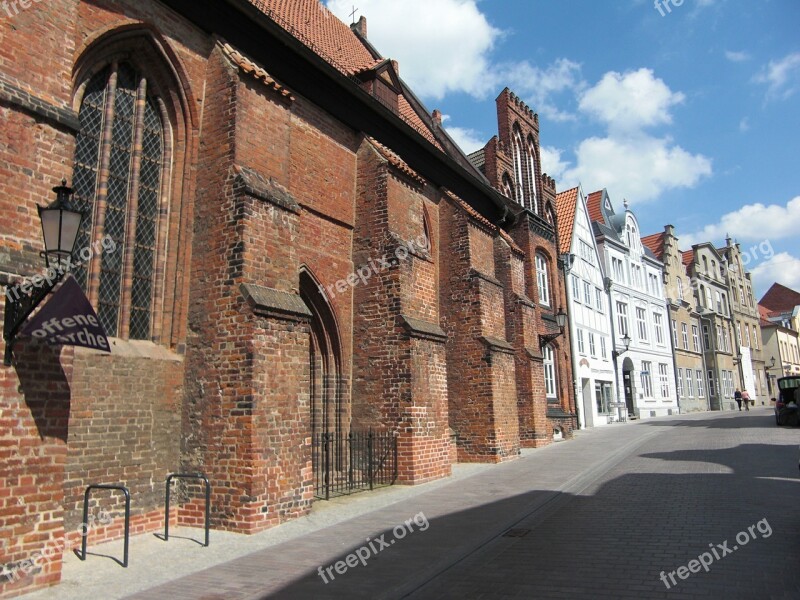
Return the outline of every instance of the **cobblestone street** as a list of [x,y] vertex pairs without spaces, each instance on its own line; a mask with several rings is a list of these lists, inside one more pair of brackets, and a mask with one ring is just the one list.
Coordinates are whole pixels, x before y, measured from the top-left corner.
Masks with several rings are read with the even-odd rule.
[[[797,430],[779,429],[760,411],[753,416],[736,413],[646,422],[637,427],[662,432],[644,443],[584,491],[562,503],[556,511],[544,516],[535,514],[516,525],[525,537],[500,537],[420,590],[413,598],[469,597],[474,598],[524,597],[529,598],[700,598],[800,598],[800,573],[797,558],[800,547],[800,513],[795,509],[800,495],[800,481],[797,477]],[[687,579],[679,578],[675,570],[713,549],[717,552],[704,557],[710,572],[681,572]],[[760,521],[762,526],[749,535],[746,530]],[[722,550],[727,540],[728,555]],[[664,570],[666,583],[659,579]]]

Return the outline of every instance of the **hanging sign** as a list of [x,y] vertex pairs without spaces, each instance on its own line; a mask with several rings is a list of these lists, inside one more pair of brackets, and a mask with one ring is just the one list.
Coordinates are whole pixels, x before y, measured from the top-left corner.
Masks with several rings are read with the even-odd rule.
[[72,275],[68,275],[62,284],[33,318],[29,320],[20,333],[49,344],[79,346],[107,352],[111,352],[107,335],[88,299],[79,285]]

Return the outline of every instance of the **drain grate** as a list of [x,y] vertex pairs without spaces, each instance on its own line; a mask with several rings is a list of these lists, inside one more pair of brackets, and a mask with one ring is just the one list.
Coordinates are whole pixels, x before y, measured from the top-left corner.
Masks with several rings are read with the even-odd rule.
[[509,529],[501,536],[506,537],[523,537],[532,531],[530,529],[520,528],[513,529]]

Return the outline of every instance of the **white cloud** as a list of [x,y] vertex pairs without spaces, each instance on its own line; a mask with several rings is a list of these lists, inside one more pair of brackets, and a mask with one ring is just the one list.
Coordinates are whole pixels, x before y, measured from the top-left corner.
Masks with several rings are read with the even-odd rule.
[[726,235],[743,242],[775,241],[787,238],[795,238],[800,230],[800,196],[796,196],[785,205],[756,203],[743,206],[737,210],[723,215],[718,223],[707,225],[700,230],[689,234],[680,236],[682,246],[687,247],[694,243],[705,241],[718,241],[724,239]]
[[[558,181],[560,181],[568,167],[569,163],[561,158],[562,151],[554,147],[546,146],[540,147],[540,159],[542,172],[547,174]],[[564,189],[560,185],[557,189]]]
[[671,138],[658,138],[644,135],[629,137],[619,137],[611,136],[603,138],[592,137],[582,141],[576,151],[577,165],[564,173],[565,185],[574,185],[579,182],[593,190],[607,187],[614,198],[627,199],[633,203],[653,200],[666,190],[682,187],[694,187],[702,177],[712,175],[711,160],[701,155],[693,155],[677,145],[672,145]]
[[[489,54],[501,32],[490,24],[478,8],[474,0],[405,0],[401,2],[389,2],[378,0],[359,0],[359,13],[367,18],[369,39],[374,43],[382,55],[399,61],[401,75],[418,95],[440,99],[450,92],[462,92],[480,96],[488,91],[486,76],[491,70]],[[352,10],[352,0],[329,0],[327,7],[342,20],[349,23]]]
[[585,88],[586,84],[582,77],[580,64],[564,58],[560,58],[544,69],[532,65],[526,61],[518,63],[510,63],[498,66],[490,77],[496,88],[507,86],[524,99],[541,115],[553,121],[567,121],[576,119],[575,115],[557,107],[550,98],[554,95],[571,91],[573,95]]
[[742,62],[746,61],[750,59],[750,55],[746,52],[742,51],[725,51],[725,55],[726,59],[732,62]]
[[483,138],[480,132],[473,129],[457,127],[447,127],[446,131],[461,149],[465,154],[469,154],[484,147],[487,140]]
[[795,257],[786,252],[781,252],[753,267],[749,268],[751,273],[758,296],[765,292],[773,283],[777,282],[793,289],[800,289],[800,258]]
[[[497,94],[507,85],[541,115],[554,121],[573,120],[576,115],[558,108],[549,96],[554,94],[579,91],[584,85],[579,64],[563,58],[544,68],[533,65],[527,61],[495,63],[491,56],[494,46],[505,33],[491,25],[479,9],[476,0],[405,0],[401,2],[388,2],[384,0],[364,0],[358,3],[359,13],[367,18],[368,37],[382,55],[398,60],[401,76],[415,93],[423,98],[439,100],[449,93],[461,92],[482,99],[491,94]],[[341,21],[350,22],[353,3],[349,0],[328,0],[327,6]]]
[[675,144],[669,136],[655,136],[645,132],[647,128],[672,123],[671,108],[683,102],[686,98],[682,93],[673,91],[648,68],[623,73],[607,72],[598,83],[581,94],[579,104],[580,110],[606,125],[608,131],[605,137],[592,137],[582,140],[575,150],[576,164],[561,168],[562,176],[558,184],[561,189],[581,183],[592,190],[607,187],[614,197],[627,199],[634,203],[656,199],[666,190],[683,187],[694,187],[702,178],[712,175],[712,160],[700,154],[693,154]]
[[[464,93],[483,99],[507,86],[548,121],[574,121],[581,113],[599,120],[607,129],[607,137],[594,137],[583,141],[576,150],[576,163],[573,167],[556,148],[542,149],[543,170],[553,177],[583,181],[588,188],[612,186],[615,197],[623,194],[634,202],[657,198],[662,191],[677,187],[690,187],[711,173],[711,160],[699,154],[695,155],[674,144],[668,136],[655,137],[642,133],[645,128],[671,124],[671,109],[685,101],[684,94],[673,91],[648,68],[623,73],[609,72],[593,87],[588,89],[580,64],[563,57],[542,68],[527,61],[496,63],[492,61],[492,50],[504,33],[492,26],[480,11],[478,0],[407,0],[401,3],[382,0],[364,0],[359,3],[359,14],[367,17],[369,38],[383,55],[398,60],[402,78],[423,98],[440,99],[449,93]],[[487,138],[467,127],[448,126],[448,132],[467,154],[483,146]],[[349,22],[353,4],[348,0],[328,0],[327,5],[342,21]]]
[[739,127],[740,132],[745,132],[749,131],[750,127],[749,121],[747,117],[745,117],[740,120]]
[[585,91],[580,97],[579,108],[584,112],[607,124],[611,129],[634,130],[656,125],[671,123],[672,119],[670,112],[671,107],[684,101],[686,96],[679,92],[672,92],[661,79],[655,78],[652,70],[642,68],[636,71],[630,71],[623,74],[616,72],[609,72],[593,87]]
[[794,52],[777,61],[770,61],[768,65],[763,68],[759,74],[755,76],[754,81],[767,85],[767,91],[766,96],[768,100],[783,100],[788,98],[794,94],[800,87],[800,52]]

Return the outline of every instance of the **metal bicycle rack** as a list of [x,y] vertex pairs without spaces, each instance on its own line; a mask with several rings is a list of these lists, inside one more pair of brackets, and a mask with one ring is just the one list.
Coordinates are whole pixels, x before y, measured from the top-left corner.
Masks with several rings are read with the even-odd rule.
[[203,473],[191,474],[174,473],[168,475],[166,479],[165,523],[164,534],[164,539],[166,542],[169,538],[169,521],[170,499],[170,492],[172,479],[191,479],[202,480],[205,485],[205,547],[209,547],[210,513],[210,498],[211,488],[207,478]]
[[87,554],[88,522],[88,504],[90,493],[93,489],[102,489],[115,490],[123,492],[125,496],[125,522],[124,545],[124,556],[122,566],[127,569],[128,563],[130,522],[130,494],[128,488],[120,485],[104,484],[96,484],[87,486],[84,496],[82,528],[82,538],[80,560],[85,561]]

